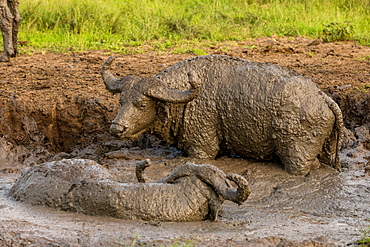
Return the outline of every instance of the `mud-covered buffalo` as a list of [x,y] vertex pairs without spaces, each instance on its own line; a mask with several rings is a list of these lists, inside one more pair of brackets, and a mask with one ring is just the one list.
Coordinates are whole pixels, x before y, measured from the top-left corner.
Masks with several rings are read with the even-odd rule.
[[[214,158],[223,154],[253,158],[259,160],[269,160],[278,155],[287,172],[297,175],[305,175],[320,165],[320,160],[340,171],[339,154],[342,143],[344,125],[340,108],[333,100],[320,90],[312,80],[293,71],[277,65],[255,62],[223,55],[210,55],[191,58],[164,69],[161,73],[151,78],[141,78],[137,76],[125,76],[119,79],[110,72],[110,66],[114,58],[108,58],[103,65],[101,72],[106,88],[113,93],[120,93],[121,110],[113,121],[111,128],[116,135],[124,139],[137,139],[142,132],[149,131],[184,151],[189,157],[206,158]],[[195,84],[199,84],[199,89],[196,88]],[[189,82],[193,82],[191,88]]]
[[[209,165],[199,165],[188,163],[181,165],[167,176],[157,181],[146,183],[142,173],[149,164],[148,160],[137,163],[137,178],[142,183],[123,183],[117,182],[117,178],[110,174],[108,169],[91,160],[79,159],[63,159],[63,160],[36,165],[24,171],[22,175],[11,189],[10,194],[19,201],[27,202],[33,205],[43,205],[69,211],[94,215],[109,216],[122,219],[157,221],[192,221],[210,219],[217,221],[222,204],[226,199],[241,205],[248,198],[250,191],[247,180],[242,176],[235,174],[226,174],[215,166]],[[231,182],[236,183],[237,189],[230,186]]]

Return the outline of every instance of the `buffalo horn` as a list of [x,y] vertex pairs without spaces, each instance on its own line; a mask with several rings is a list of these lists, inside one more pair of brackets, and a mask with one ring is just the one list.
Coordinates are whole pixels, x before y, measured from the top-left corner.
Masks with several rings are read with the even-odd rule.
[[101,70],[101,75],[106,86],[107,90],[113,93],[119,93],[121,92],[121,88],[122,86],[120,82],[119,84],[119,79],[114,76],[113,75],[110,70],[111,65],[113,61],[115,58],[114,56],[110,56],[103,64]]

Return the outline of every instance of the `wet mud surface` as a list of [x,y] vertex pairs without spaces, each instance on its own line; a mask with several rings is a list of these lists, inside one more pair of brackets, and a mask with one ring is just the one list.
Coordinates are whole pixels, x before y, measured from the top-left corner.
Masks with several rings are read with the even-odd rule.
[[[238,47],[228,43],[221,47],[207,47],[209,54],[225,54],[255,61],[276,63],[291,68],[312,78],[318,86],[336,101],[343,111],[345,124],[348,129],[345,148],[340,155],[344,170],[340,173],[324,165],[303,178],[289,175],[278,162],[257,162],[245,159],[222,157],[216,160],[196,160],[182,157],[181,152],[148,135],[135,142],[118,140],[107,132],[119,108],[117,96],[113,96],[105,90],[99,74],[101,63],[109,56],[105,51],[94,51],[81,53],[21,55],[10,62],[0,63],[0,246],[154,246],[190,243],[199,246],[310,246],[355,246],[354,242],[362,236],[361,230],[369,226],[370,212],[370,154],[369,150],[370,102],[370,48],[347,43],[335,43],[307,46],[310,40],[302,38],[290,39],[286,38],[276,39],[265,38],[241,43]],[[227,173],[236,173],[245,177],[251,186],[252,194],[241,206],[225,201],[219,222],[203,221],[181,223],[177,222],[153,222],[125,220],[66,212],[39,206],[32,206],[16,201],[8,196],[8,192],[25,167],[44,162],[63,158],[84,158],[94,160],[106,167],[124,182],[135,182],[134,168],[137,161],[148,158],[152,160],[153,165],[146,170],[147,180],[156,180],[165,176],[178,166],[189,161],[199,164],[213,164]],[[134,74],[146,77],[153,76],[166,67],[195,55],[148,51],[143,54],[117,57],[114,71],[120,75]]]

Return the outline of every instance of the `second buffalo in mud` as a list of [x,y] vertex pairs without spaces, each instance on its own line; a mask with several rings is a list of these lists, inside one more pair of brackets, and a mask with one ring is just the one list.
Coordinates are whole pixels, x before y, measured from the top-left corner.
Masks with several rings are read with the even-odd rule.
[[[126,183],[118,182],[116,177],[105,168],[94,161],[83,159],[65,159],[59,161],[49,162],[33,166],[23,171],[21,176],[16,182],[10,191],[10,195],[16,199],[35,205],[44,205],[55,208],[92,215],[108,216],[123,219],[133,219],[168,221],[197,221],[209,218],[217,221],[223,202],[229,200],[240,205],[248,198],[250,191],[247,179],[237,174],[226,174],[216,167],[208,164],[199,165],[188,163],[181,165],[161,180],[146,183],[143,174],[145,168],[149,166],[149,160],[143,160],[137,164],[136,172],[139,183]],[[235,183],[236,189],[230,184]]]
[[119,79],[109,72],[113,57],[108,58],[102,66],[102,76],[107,89],[113,93],[121,93],[120,101],[122,106],[111,127],[112,132],[124,139],[137,139],[143,132],[150,131],[166,141],[176,146],[192,157],[213,159],[218,155],[235,155],[267,161],[277,155],[287,171],[292,174],[304,175],[321,164],[319,160],[339,170],[340,169],[339,156],[343,133],[343,122],[341,110],[335,102],[319,89],[313,81],[295,72],[277,65],[261,63],[225,56],[210,55],[192,58],[178,63],[164,70],[153,78],[141,78],[137,76],[125,76]]

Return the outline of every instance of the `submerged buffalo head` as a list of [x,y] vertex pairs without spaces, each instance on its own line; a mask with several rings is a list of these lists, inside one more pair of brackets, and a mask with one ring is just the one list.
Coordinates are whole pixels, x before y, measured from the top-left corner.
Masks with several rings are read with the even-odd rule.
[[156,105],[158,101],[173,103],[186,103],[197,97],[199,89],[199,83],[194,71],[188,71],[189,82],[191,86],[189,90],[183,91],[174,90],[170,88],[159,79],[154,77],[150,78],[141,78],[138,76],[131,75],[118,78],[114,77],[110,71],[110,67],[115,57],[111,56],[102,64],[101,74],[107,89],[108,90],[113,93],[120,93],[120,100],[121,108],[118,114],[111,124],[111,131],[120,138],[133,140],[136,139],[149,128],[156,118],[157,114]]

